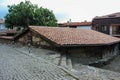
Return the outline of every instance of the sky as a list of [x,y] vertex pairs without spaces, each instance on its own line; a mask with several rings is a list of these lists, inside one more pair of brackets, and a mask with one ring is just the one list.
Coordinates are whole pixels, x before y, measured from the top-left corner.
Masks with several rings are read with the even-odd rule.
[[[37,4],[39,6],[43,6],[41,7],[47,8],[53,11],[59,23],[62,22],[66,22],[71,19],[72,22],[77,22],[86,21],[84,20],[90,21],[96,16],[101,16],[113,13],[120,12],[120,0],[30,0],[33,4]],[[7,13],[8,13],[7,5],[17,4],[21,2],[22,1],[26,1],[24,0],[0,0],[0,18],[3,18],[6,14]]]

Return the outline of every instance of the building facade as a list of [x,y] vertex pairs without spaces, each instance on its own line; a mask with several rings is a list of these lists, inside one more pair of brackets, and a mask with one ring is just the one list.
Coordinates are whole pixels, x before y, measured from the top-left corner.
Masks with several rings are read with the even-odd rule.
[[89,64],[93,63],[102,59],[108,59],[112,58],[117,55],[119,54],[119,45],[120,39],[118,38],[103,34],[93,30],[88,30],[72,28],[68,28],[52,27],[44,27],[36,26],[32,26],[23,33],[15,37],[14,41],[18,41],[24,44],[29,44],[34,45],[38,47],[39,46],[51,48],[56,50],[71,57],[71,59],[74,63],[77,62],[85,64]]
[[5,28],[4,20],[2,19],[0,19],[0,31],[4,30]]
[[90,30],[91,28],[91,22],[83,21],[85,22],[70,22],[69,24],[67,23],[59,23],[58,26],[60,27],[64,27],[75,28],[82,29],[86,29]]
[[93,18],[92,23],[92,29],[103,33],[118,37],[120,37],[120,12],[116,13],[115,13],[103,16],[99,17],[97,17]]

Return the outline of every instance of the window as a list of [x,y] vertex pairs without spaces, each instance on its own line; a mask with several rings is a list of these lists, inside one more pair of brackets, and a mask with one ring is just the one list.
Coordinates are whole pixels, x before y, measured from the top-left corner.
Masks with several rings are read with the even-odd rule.
[[113,26],[112,29],[112,34],[120,34],[120,26]]
[[107,26],[103,26],[105,25],[101,26],[101,30],[104,32],[106,32],[107,28]]

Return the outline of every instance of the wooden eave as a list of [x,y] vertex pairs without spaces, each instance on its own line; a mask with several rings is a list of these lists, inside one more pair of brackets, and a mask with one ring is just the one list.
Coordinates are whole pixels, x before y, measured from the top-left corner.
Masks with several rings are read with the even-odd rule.
[[110,17],[104,18],[100,17],[102,18],[93,18],[93,20],[97,20],[106,19],[113,19],[120,18],[120,17]]

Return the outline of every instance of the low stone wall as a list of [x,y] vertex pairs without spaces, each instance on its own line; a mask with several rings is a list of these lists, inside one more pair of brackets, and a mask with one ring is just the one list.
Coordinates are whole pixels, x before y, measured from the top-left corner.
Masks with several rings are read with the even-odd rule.
[[73,64],[77,63],[81,63],[87,65],[97,63],[95,64],[99,63],[97,64],[102,63],[100,64],[105,63],[107,63],[105,64],[109,63],[110,59],[111,61],[112,59],[113,58],[117,55],[119,54],[119,44],[112,44],[114,45],[102,46],[96,47],[98,46],[94,47],[91,46],[87,47],[81,47],[76,49],[74,48],[69,50],[69,53],[71,57]]
[[[49,47],[50,45],[50,44],[41,38],[37,33],[31,32],[30,31],[20,37],[16,42],[20,42],[20,43],[28,45],[27,44],[29,43],[34,46],[39,47],[39,46],[42,47],[46,47],[44,46]],[[31,40],[28,39],[30,36]]]

